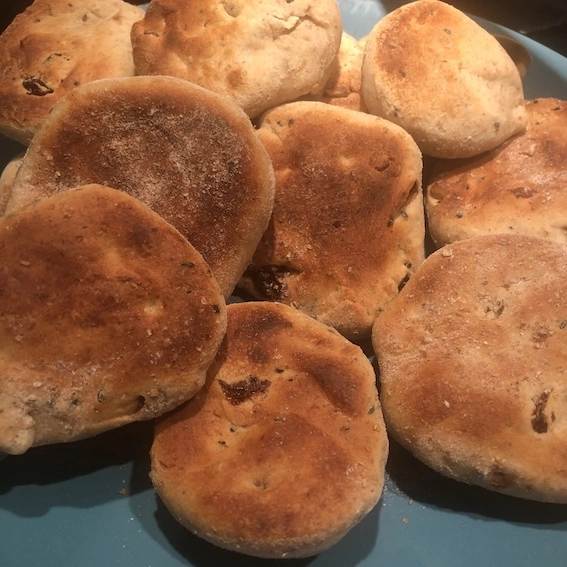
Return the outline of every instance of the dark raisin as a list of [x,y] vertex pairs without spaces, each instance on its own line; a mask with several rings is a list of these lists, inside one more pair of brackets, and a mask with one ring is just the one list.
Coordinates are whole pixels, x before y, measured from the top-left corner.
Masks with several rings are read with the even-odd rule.
[[26,90],[28,95],[40,96],[44,96],[50,94],[54,92],[45,82],[40,79],[36,77],[28,77],[23,80],[22,85]]
[[548,429],[548,421],[544,411],[550,394],[550,390],[545,390],[537,397],[533,399],[535,406],[532,416],[531,424],[534,431],[539,434],[546,433]]
[[222,380],[218,380],[224,394],[228,401],[233,405],[239,405],[257,394],[263,393],[267,391],[271,384],[270,380],[262,380],[255,376],[250,376],[243,380],[230,384]]

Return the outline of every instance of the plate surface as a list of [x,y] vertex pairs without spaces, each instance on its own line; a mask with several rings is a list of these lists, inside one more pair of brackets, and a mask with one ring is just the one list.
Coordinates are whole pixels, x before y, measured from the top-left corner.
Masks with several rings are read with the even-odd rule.
[[[532,567],[536,565],[563,567],[567,564],[567,506],[550,505],[513,499],[445,479],[425,467],[396,445],[392,446],[387,469],[388,475],[383,496],[376,508],[337,545],[319,556],[303,560],[260,560],[223,551],[191,535],[172,518],[156,497],[148,477],[151,424],[141,423],[104,434],[96,438],[66,445],[36,448],[19,457],[6,457],[0,464],[0,567],[86,567],[119,566],[145,567],[216,566],[358,567],[366,566],[405,567]],[[541,97],[567,98],[567,59],[531,40],[489,22],[478,20],[488,31],[508,34],[525,45],[533,56],[533,63],[524,82],[526,98]],[[356,37],[366,35],[387,10],[380,2],[369,0],[340,1],[345,31]],[[0,168],[22,148],[0,137]]]

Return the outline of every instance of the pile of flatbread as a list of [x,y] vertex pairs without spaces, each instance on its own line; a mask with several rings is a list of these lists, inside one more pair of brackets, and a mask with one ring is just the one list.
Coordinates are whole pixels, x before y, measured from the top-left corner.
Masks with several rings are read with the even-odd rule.
[[[331,547],[375,506],[382,493],[390,437],[443,475],[520,498],[567,503],[567,285],[566,102],[555,99],[525,100],[519,68],[497,40],[462,12],[438,0],[417,0],[389,13],[360,41],[344,32],[337,0],[290,0],[152,0],[145,11],[122,0],[35,1],[0,35],[0,132],[23,144],[0,178],[0,451],[18,455],[36,446],[78,440],[134,421],[156,419],[150,478],[167,508],[187,529],[221,547],[260,557],[306,557]],[[374,350],[379,376],[360,347],[365,342]]]

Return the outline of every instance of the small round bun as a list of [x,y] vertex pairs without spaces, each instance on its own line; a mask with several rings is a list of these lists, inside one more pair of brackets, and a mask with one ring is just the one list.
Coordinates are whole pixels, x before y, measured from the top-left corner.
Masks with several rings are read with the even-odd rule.
[[387,15],[374,26],[366,41],[362,70],[362,90],[364,102],[370,112],[391,120],[406,129],[414,138],[424,154],[435,157],[448,158],[469,157],[493,149],[514,134],[523,131],[527,120],[524,105],[522,81],[516,65],[497,40],[461,11],[440,0],[419,0],[400,7]]
[[276,177],[276,194],[271,221],[239,285],[258,299],[277,301],[293,306],[337,330],[351,341],[368,337],[377,315],[424,259],[425,224],[421,182],[422,172],[422,157],[418,147],[406,131],[391,122],[372,115],[319,102],[303,101],[279,106],[263,114],[257,134],[271,157]]
[[361,93],[361,72],[363,56],[363,49],[355,38],[343,31],[339,51],[331,66],[331,73],[322,91],[314,95],[305,98],[302,100],[315,100],[353,110],[364,111],[366,110]]
[[203,256],[213,271],[226,297],[230,295],[249,262],[270,219],[274,195],[274,173],[269,157],[258,139],[248,116],[231,100],[181,79],[159,76],[140,76],[95,81],[75,89],[56,105],[28,149],[14,182],[6,211],[11,212],[34,200],[84,184],[97,183],[122,190],[139,199],[179,230]]
[[265,110],[308,94],[319,92],[326,82],[341,41],[342,21],[337,0],[294,0],[285,2],[278,0],[151,0],[143,20],[132,27],[133,54],[137,73],[171,75],[187,80],[234,99],[251,118],[257,117]]
[[71,441],[83,438],[135,421],[154,418],[180,405],[200,389],[226,329],[226,310],[219,286],[199,253],[170,225],[137,200],[123,192],[98,185],[88,185],[44,199],[0,220],[0,427],[0,452],[19,454],[34,446]]
[[0,37],[0,59],[2,66],[0,77],[0,132],[26,145],[30,142],[53,106],[66,94],[78,86],[100,78],[130,76],[135,74],[130,37],[131,26],[145,15],[143,9],[121,0],[35,0],[30,6],[13,20]]
[[151,453],[151,478],[161,499],[177,520],[197,535],[221,547],[250,555],[269,558],[310,556],[319,553],[334,544],[375,506],[382,492],[388,443],[377,393],[374,370],[360,348],[349,342],[332,329],[285,305],[268,302],[249,302],[228,305],[228,331],[204,387],[193,400],[158,421]]
[[480,236],[450,244],[429,256],[400,293],[377,319],[373,331],[373,342],[380,369],[381,397],[388,432],[425,463],[442,474],[460,481],[524,499],[560,503],[567,503],[567,260],[567,246],[544,239],[515,234]]
[[426,192],[426,207],[430,233],[438,247],[451,242],[484,234],[511,233],[522,233],[567,243],[567,102],[552,98],[543,98],[527,101],[528,124],[525,132],[514,137],[491,152],[465,160],[438,160],[433,169]]

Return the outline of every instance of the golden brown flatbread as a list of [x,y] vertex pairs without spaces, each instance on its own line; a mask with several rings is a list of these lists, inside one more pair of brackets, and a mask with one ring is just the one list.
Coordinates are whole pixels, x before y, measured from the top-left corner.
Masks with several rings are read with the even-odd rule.
[[341,14],[336,0],[296,0],[284,2],[280,0],[151,0],[144,19],[132,27],[133,56],[138,74],[170,75],[185,79],[234,99],[251,118],[256,117],[269,108],[321,90],[330,72],[330,67],[339,49],[342,29]]
[[192,401],[158,421],[151,453],[151,478],[160,497],[176,519],[199,536],[222,547],[261,557],[296,557],[313,555],[331,546],[373,508],[381,495],[388,444],[377,393],[373,368],[361,350],[331,329],[288,306],[269,302],[248,302],[228,305],[228,333],[209,372],[206,385]]
[[100,80],[75,89],[56,106],[29,148],[14,182],[7,210],[12,211],[33,200],[83,184],[98,183],[126,192],[141,200],[179,230],[203,256],[213,271],[226,297],[230,295],[249,262],[269,220],[273,203],[274,181],[272,165],[246,114],[230,100],[186,81],[169,77],[150,76]]
[[276,197],[271,221],[239,285],[257,298],[277,301],[288,304],[333,327],[351,340],[369,336],[376,316],[423,260],[425,227],[421,183],[422,161],[420,151],[409,135],[395,124],[371,115],[319,102],[304,101],[283,105],[266,113],[261,120],[258,135],[272,159],[276,176]]
[[567,102],[552,98],[544,98],[527,101],[528,124],[525,132],[514,137],[491,152],[465,160],[437,160],[426,191],[426,206],[429,230],[438,247],[457,240],[485,234],[508,233],[523,233],[567,243]]
[[77,86],[100,78],[130,76],[135,74],[130,37],[131,26],[145,15],[143,9],[120,0],[36,0],[10,24],[0,37],[0,59],[2,66],[0,77],[0,132],[27,145],[57,101]]
[[419,0],[401,6],[388,14],[375,25],[365,42],[365,52],[362,68],[362,88],[363,100],[370,112],[399,124],[411,134],[424,154],[442,158],[470,157],[495,148],[511,136],[522,131],[526,125],[522,81],[516,65],[506,51],[493,36],[461,11],[440,0]]
[[214,357],[226,329],[226,309],[220,288],[200,254],[174,228],[140,202],[125,193],[95,184],[52,196],[0,220],[0,452],[19,454],[34,446],[77,440],[135,421],[153,418],[180,405],[202,388],[207,370]]
[[373,331],[373,342],[380,369],[381,400],[389,433],[429,466],[443,474],[457,480],[525,499],[567,503],[567,251],[567,246],[541,238],[517,234],[479,236],[448,245],[429,256],[400,293],[377,319]]
[[354,110],[367,111],[361,96],[361,72],[363,56],[363,49],[355,38],[343,31],[339,51],[331,67],[331,73],[322,91],[314,95],[304,97],[303,100],[316,100]]

